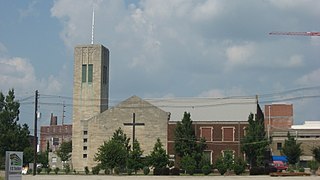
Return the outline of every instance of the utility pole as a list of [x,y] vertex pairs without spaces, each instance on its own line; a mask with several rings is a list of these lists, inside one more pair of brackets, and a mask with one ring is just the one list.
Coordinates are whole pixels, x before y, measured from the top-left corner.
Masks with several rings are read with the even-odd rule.
[[65,126],[64,128],[64,123],[65,113],[64,115],[65,111],[65,106],[66,108],[65,103],[65,101],[63,101],[63,105],[62,116],[62,143],[64,140],[64,132],[65,132],[64,130]]
[[35,110],[34,115],[35,113],[34,120],[34,157],[33,172],[33,176],[37,175],[36,174],[37,160],[37,120],[38,104],[38,90],[36,90],[35,93]]

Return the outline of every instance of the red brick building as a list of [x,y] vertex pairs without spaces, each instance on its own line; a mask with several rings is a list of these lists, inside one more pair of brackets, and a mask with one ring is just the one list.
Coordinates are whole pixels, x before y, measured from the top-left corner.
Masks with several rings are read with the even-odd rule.
[[168,122],[167,135],[167,152],[172,159],[175,155],[174,148],[174,133],[176,125],[183,117],[184,112],[190,112],[195,132],[197,138],[203,137],[206,139],[207,149],[205,150],[212,163],[225,151],[233,151],[235,157],[243,157],[241,150],[240,141],[244,136],[245,132],[245,128],[248,124],[248,117],[250,113],[256,114],[257,110],[257,102],[256,98],[186,98],[182,99],[172,99],[159,102],[152,102],[153,104],[170,113],[170,118]]
[[265,119],[265,128],[267,132],[268,130],[268,126],[270,129],[270,133],[274,131],[286,131],[291,128],[291,127],[293,124],[293,104],[277,103],[278,104],[265,105],[265,113],[264,111]]
[[57,125],[57,116],[53,116],[53,114],[51,114],[50,125],[48,126],[41,126],[40,131],[40,151],[42,152],[46,151],[47,147],[47,143],[49,142],[49,149],[54,152],[55,151],[59,148],[60,144],[64,141],[70,141],[72,138],[72,125],[70,124]]

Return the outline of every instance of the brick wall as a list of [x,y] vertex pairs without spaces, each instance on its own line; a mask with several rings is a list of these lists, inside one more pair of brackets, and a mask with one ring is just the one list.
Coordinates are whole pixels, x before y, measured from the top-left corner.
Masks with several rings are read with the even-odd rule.
[[[234,151],[235,157],[243,157],[243,154],[241,152],[240,141],[244,136],[244,130],[248,123],[246,122],[193,122],[193,126],[197,139],[201,137],[206,137],[207,151],[211,152],[211,162],[214,163],[216,159],[220,156],[223,151],[228,150]],[[175,155],[174,148],[174,133],[176,125],[176,122],[168,122],[168,138],[167,151],[169,155]],[[212,132],[208,131],[211,129]],[[207,139],[212,138],[209,140]]]

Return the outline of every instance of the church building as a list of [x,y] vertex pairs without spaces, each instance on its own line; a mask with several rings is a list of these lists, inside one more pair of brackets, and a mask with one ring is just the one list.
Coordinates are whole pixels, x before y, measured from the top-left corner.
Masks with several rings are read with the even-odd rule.
[[[133,140],[132,136],[134,135],[139,142],[142,150],[144,151],[144,155],[148,155],[152,150],[157,138],[161,138],[160,139],[166,149],[168,113],[136,96],[133,96],[108,110],[109,72],[109,50],[101,45],[91,44],[93,45],[76,46],[74,54],[74,76],[73,111],[72,164],[74,169],[78,171],[83,171],[86,165],[90,169],[98,163],[94,161],[94,157],[97,152],[99,147],[106,141],[110,139],[115,131],[120,127],[129,138]],[[135,129],[135,133],[133,134],[133,129]]]
[[152,150],[157,138],[159,138],[170,156],[174,156],[174,130],[177,122],[183,118],[184,112],[190,112],[197,137],[202,137],[206,139],[208,147],[206,152],[212,163],[222,153],[227,150],[233,151],[235,156],[242,156],[240,149],[240,140],[244,136],[249,114],[257,112],[257,98],[189,98],[162,100],[148,100],[133,96],[121,102],[116,106],[109,108],[108,104],[109,94],[109,50],[102,45],[94,44],[86,45],[76,46],[74,50],[74,74],[73,97],[72,152],[72,168],[78,171],[83,171],[86,166],[90,169],[98,164],[94,159],[99,147],[106,141],[110,140],[114,132],[120,127],[124,132],[132,141],[134,136],[139,142],[144,156],[149,155]]

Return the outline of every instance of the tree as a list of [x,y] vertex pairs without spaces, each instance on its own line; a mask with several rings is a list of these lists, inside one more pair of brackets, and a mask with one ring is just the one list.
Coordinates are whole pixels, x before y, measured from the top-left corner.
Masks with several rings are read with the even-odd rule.
[[300,161],[300,157],[302,154],[302,149],[300,148],[301,144],[302,143],[297,143],[297,142],[293,136],[292,137],[288,131],[287,136],[287,140],[285,140],[285,143],[283,148],[282,149],[283,154],[287,156],[288,163],[293,165]]
[[118,129],[114,132],[113,137],[109,141],[105,141],[103,145],[102,145],[98,148],[98,152],[95,155],[94,160],[99,162],[100,167],[103,169],[108,169],[108,168],[112,170],[115,168],[124,168],[126,164],[126,159],[128,158],[128,154],[130,150],[130,148],[129,144],[130,138],[127,138],[126,133],[125,135],[120,127],[119,129]]
[[57,156],[60,157],[61,161],[69,161],[71,157],[72,147],[72,141],[67,141],[69,142],[64,141],[66,142],[62,142],[58,150],[57,151]]
[[37,156],[37,162],[42,164],[42,167],[47,168],[48,166],[48,162],[49,164],[48,159],[48,153],[46,152],[39,152]]
[[267,139],[265,134],[264,123],[264,118],[262,114],[262,112],[259,106],[258,104],[258,112],[256,115],[254,120],[254,115],[251,113],[248,118],[249,125],[248,126],[245,130],[246,130],[246,134],[242,141],[241,142],[241,148],[244,153],[245,153],[249,163],[250,163],[251,168],[252,167],[263,165],[264,155],[264,153],[269,143]]
[[159,138],[157,138],[157,141],[154,146],[153,150],[149,156],[147,158],[150,165],[157,169],[159,168],[163,168],[167,166],[169,162],[169,158]]
[[134,170],[134,171],[136,175],[138,170],[143,168],[144,164],[143,166],[141,155],[142,157],[143,152],[140,147],[140,145],[136,138],[133,145],[133,147],[132,151],[129,152],[129,156],[127,162],[127,168],[130,169]]
[[15,100],[14,90],[10,89],[6,98],[1,91],[0,94],[0,166],[4,164],[5,151],[24,151],[25,148],[30,147],[30,143],[28,137],[30,133],[29,128],[27,124],[19,125],[19,109],[20,105],[18,101]]
[[206,149],[205,138],[201,138],[198,144],[196,138],[194,129],[192,126],[192,122],[190,113],[185,112],[182,121],[177,123],[177,125],[175,129],[175,138],[174,149],[177,155],[181,158],[187,155],[188,155],[195,159],[198,168],[202,168],[203,167],[199,167],[199,165],[203,155],[203,151]]
[[314,147],[312,150],[312,152],[316,161],[319,163],[320,163],[320,146],[318,147]]

